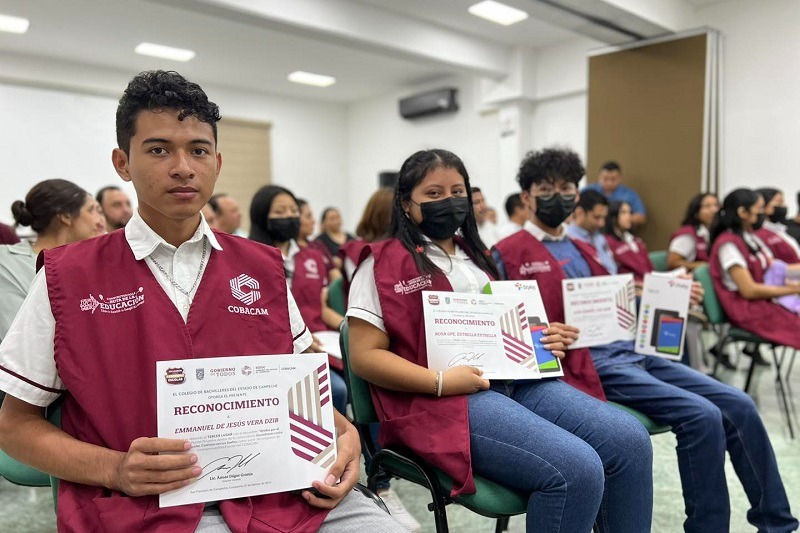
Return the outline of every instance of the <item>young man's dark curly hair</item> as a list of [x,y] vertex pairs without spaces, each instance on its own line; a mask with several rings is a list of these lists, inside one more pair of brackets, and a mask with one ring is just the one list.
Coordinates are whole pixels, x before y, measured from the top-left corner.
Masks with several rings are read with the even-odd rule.
[[152,70],[140,73],[131,80],[119,102],[116,115],[116,131],[118,147],[129,155],[131,137],[135,135],[136,119],[140,111],[174,110],[179,112],[178,121],[192,116],[210,125],[216,142],[217,138],[217,122],[221,119],[218,106],[210,101],[200,86],[187,80],[175,71]]
[[544,183],[554,184],[561,179],[577,185],[583,176],[585,171],[578,155],[573,150],[558,148],[547,148],[542,150],[528,152],[522,162],[518,173],[517,180],[522,190],[528,191],[532,185]]

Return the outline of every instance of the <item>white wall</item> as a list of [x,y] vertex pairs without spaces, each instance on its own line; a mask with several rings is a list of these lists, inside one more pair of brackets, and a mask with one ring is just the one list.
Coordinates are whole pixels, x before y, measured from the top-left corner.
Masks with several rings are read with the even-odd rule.
[[[0,84],[0,115],[4,119],[0,134],[0,145],[5,155],[4,165],[0,171],[0,221],[11,223],[10,205],[14,200],[21,199],[34,184],[44,179],[59,177],[74,181],[91,193],[108,184],[118,184],[127,188],[133,198],[133,188],[118,178],[110,162],[111,151],[116,146],[114,122],[117,98],[109,96],[95,96],[66,91]],[[347,205],[347,195],[342,185],[345,181],[347,165],[346,136],[346,109],[344,105],[325,103],[248,93],[205,86],[210,98],[220,105],[222,116],[268,122],[272,123],[272,173],[274,181],[309,199],[312,205]]]

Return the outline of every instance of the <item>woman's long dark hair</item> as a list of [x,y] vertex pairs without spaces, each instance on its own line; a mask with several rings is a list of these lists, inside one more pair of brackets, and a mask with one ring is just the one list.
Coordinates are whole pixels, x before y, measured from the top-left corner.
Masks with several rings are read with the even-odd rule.
[[608,214],[606,220],[606,224],[605,231],[606,235],[611,235],[619,240],[623,240],[624,236],[622,232],[618,231],[618,223],[619,213],[623,205],[628,205],[630,208],[630,204],[624,201],[609,201]]
[[[712,244],[724,231],[729,230],[738,235],[743,237],[743,232],[742,221],[738,213],[738,208],[742,207],[749,211],[752,206],[756,204],[761,197],[758,193],[750,189],[744,188],[740,188],[732,191],[725,198],[722,205],[711,226],[710,235],[710,240]],[[748,243],[747,246],[753,254],[757,253],[759,249],[753,249]]]
[[683,220],[681,224],[684,226],[688,225],[696,228],[701,225],[701,223],[698,217],[702,204],[706,197],[716,197],[713,193],[704,192],[696,195],[690,200]]
[[413,189],[420,184],[427,175],[438,168],[447,168],[455,170],[463,177],[468,201],[468,214],[460,228],[463,239],[468,251],[479,268],[483,269],[499,280],[499,272],[486,247],[479,237],[473,209],[469,176],[463,163],[459,157],[448,151],[440,149],[418,151],[410,156],[403,164],[400,170],[395,191],[392,215],[392,236],[398,239],[412,255],[420,273],[441,274],[442,272],[425,254],[416,252],[418,247],[424,247],[426,243],[423,233],[405,212],[402,204],[410,202]]
[[272,204],[275,198],[281,194],[288,194],[297,204],[297,200],[293,193],[287,189],[276,185],[268,185],[259,189],[255,194],[251,202],[250,209],[250,222],[251,226],[249,239],[271,246],[276,246],[267,229],[267,221]]
[[87,200],[88,193],[84,189],[69,181],[61,179],[48,179],[40,182],[33,186],[27,194],[24,201],[18,200],[12,203],[11,210],[17,226],[29,226],[38,234],[46,231],[58,215],[65,214],[71,217],[77,217]]

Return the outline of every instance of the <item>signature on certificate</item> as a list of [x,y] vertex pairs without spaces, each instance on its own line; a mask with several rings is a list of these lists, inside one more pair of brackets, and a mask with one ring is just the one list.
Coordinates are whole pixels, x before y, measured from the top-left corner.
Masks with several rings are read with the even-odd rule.
[[231,473],[239,469],[244,470],[248,464],[261,454],[257,453],[255,454],[249,454],[245,456],[241,455],[236,455],[228,457],[223,457],[215,459],[202,467],[204,472],[198,479],[199,480],[214,473],[221,472]]
[[486,354],[482,353],[470,352],[467,352],[456,355],[448,362],[448,367],[451,367],[461,365],[468,365],[473,364],[483,357]]

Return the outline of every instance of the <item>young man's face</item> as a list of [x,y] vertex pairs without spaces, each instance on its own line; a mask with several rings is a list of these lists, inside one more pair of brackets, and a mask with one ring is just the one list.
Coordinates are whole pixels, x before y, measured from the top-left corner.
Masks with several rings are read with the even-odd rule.
[[600,204],[596,204],[591,210],[584,212],[584,216],[579,218],[580,222],[577,222],[581,227],[591,233],[595,233],[600,231],[606,226],[606,218],[608,214],[608,206]]
[[482,192],[473,192],[472,197],[473,209],[475,214],[476,222],[481,226],[486,220],[486,212],[487,210],[484,198]]
[[136,134],[131,138],[129,155],[120,149],[115,149],[112,157],[116,170],[123,180],[132,182],[137,192],[140,213],[145,221],[152,226],[160,222],[179,221],[195,217],[211,196],[221,167],[221,155],[217,153],[212,127],[192,116],[178,120],[178,111],[168,109],[160,112],[141,111],[136,118]]

